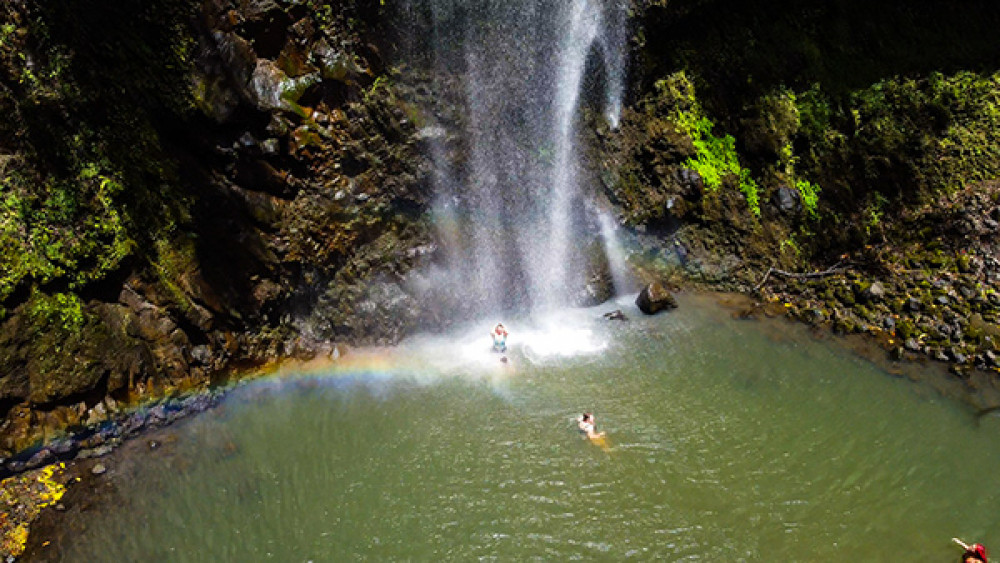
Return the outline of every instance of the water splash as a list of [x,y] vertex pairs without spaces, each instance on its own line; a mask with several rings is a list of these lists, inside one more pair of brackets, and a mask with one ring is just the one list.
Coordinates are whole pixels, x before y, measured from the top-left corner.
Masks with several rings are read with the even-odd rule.
[[[501,387],[509,377],[515,377],[520,366],[545,364],[573,358],[586,361],[588,357],[596,358],[610,347],[611,337],[607,321],[602,317],[606,307],[554,309],[528,317],[505,319],[504,323],[510,331],[504,354],[493,352],[490,332],[497,319],[482,318],[456,326],[446,333],[417,335],[393,347],[373,347],[356,349],[344,354],[305,362],[289,362],[256,379],[252,386],[260,390],[276,391],[286,384],[302,380],[322,380],[337,385],[362,385],[375,389],[401,380],[420,385],[429,385],[451,377],[473,380],[482,380]],[[634,307],[630,299],[623,297],[616,302],[616,306]]]
[[559,311],[542,318],[536,325],[525,329],[524,357],[534,364],[544,364],[550,361],[556,361],[570,357],[578,357],[595,356],[608,347],[607,336],[596,330],[589,318],[566,315],[567,311]]

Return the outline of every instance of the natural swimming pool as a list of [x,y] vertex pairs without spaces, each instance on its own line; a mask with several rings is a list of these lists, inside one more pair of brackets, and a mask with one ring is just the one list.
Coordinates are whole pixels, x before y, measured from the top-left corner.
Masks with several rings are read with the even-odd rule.
[[[614,306],[563,312],[556,319],[507,321],[511,334],[508,366],[489,351],[488,322],[420,340],[312,370],[286,373],[239,386],[220,408],[171,428],[174,439],[139,462],[138,477],[120,485],[128,501],[90,514],[80,534],[59,549],[69,560],[235,561],[239,560],[332,561],[363,559],[606,559],[847,561],[899,558],[914,561],[947,561],[958,558],[951,536],[1000,546],[999,419],[975,420],[970,408],[905,379],[892,377],[836,346],[813,340],[798,326],[764,328],[760,323],[737,321],[708,301],[682,296],[679,310],[644,318],[623,300],[627,323],[600,317]],[[583,410],[592,410],[610,439],[608,452],[580,438],[573,419]]]

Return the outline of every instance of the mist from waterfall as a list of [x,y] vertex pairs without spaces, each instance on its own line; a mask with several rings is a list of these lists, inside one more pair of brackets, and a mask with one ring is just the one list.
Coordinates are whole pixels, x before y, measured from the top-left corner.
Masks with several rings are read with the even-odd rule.
[[599,0],[409,0],[400,13],[411,21],[413,30],[429,29],[427,37],[414,38],[428,53],[434,96],[448,96],[454,111],[428,112],[423,128],[435,165],[435,220],[443,257],[431,283],[448,289],[463,306],[483,313],[515,308],[537,310],[580,303],[597,264],[622,263],[604,255],[610,245],[601,239],[614,231],[602,225],[592,200],[597,191],[580,158],[586,148],[579,146],[582,106],[586,103],[612,127],[618,126],[624,78],[625,4]]

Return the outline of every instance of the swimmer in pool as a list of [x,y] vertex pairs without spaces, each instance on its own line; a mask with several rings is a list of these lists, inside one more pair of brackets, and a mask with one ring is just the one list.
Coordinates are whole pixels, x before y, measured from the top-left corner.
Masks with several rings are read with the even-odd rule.
[[591,413],[584,413],[579,417],[577,419],[579,430],[587,436],[587,438],[592,439],[600,438],[605,436],[605,432],[596,433],[595,418]]

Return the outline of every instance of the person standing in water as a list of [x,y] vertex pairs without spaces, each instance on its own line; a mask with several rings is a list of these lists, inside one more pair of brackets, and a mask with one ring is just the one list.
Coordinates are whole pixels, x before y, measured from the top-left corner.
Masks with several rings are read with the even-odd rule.
[[595,423],[596,424],[594,416],[590,413],[585,412],[581,416],[577,418],[578,426],[579,430],[585,434],[587,438],[592,439],[600,438],[605,436],[605,432],[596,433]]
[[500,352],[506,352],[506,341],[508,334],[508,332],[502,323],[498,323],[491,333],[493,341],[493,350]]

